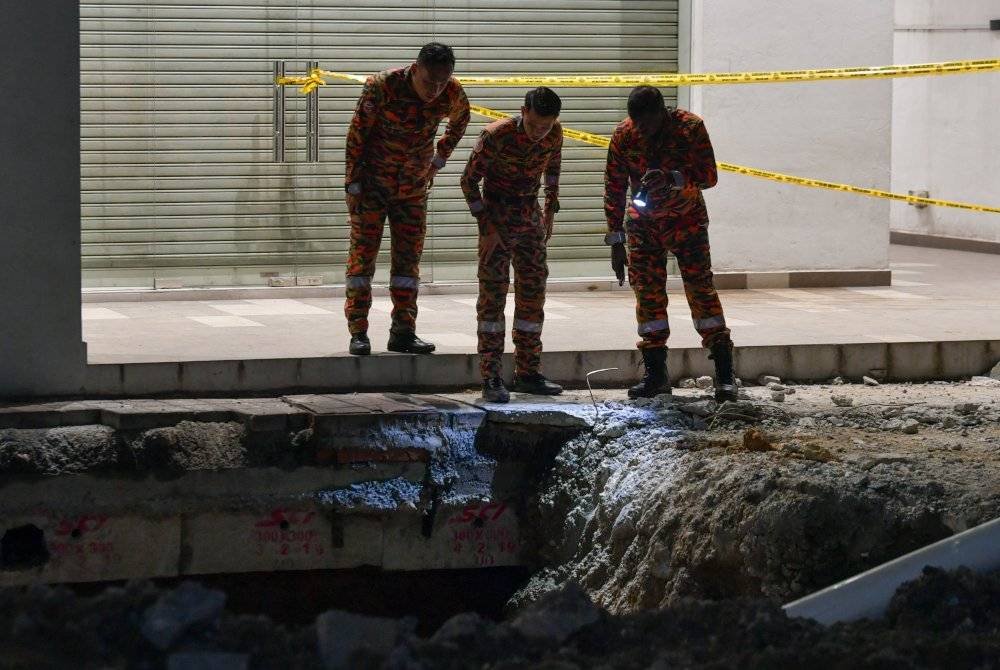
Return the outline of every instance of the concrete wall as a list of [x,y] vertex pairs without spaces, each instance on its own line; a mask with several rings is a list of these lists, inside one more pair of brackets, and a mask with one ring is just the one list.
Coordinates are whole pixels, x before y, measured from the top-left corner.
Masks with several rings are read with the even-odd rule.
[[[892,186],[895,191],[929,190],[931,197],[999,206],[1000,198],[1000,73],[905,79],[894,81],[894,103],[892,165]],[[1000,3],[995,0],[897,0],[894,40],[895,62],[909,63],[1000,58],[1000,31],[989,31],[989,19],[1000,19]],[[893,230],[1000,242],[1000,216],[938,207],[918,208],[893,202],[891,217]]]
[[35,0],[31,2],[6,2],[0,26],[0,121],[0,288],[0,397],[21,394],[73,392],[81,387],[86,354],[81,334],[80,295],[80,189],[79,4],[62,0]]
[[[719,160],[781,172],[883,189],[889,186],[892,83],[876,81],[694,87],[690,92],[690,108],[705,118]],[[860,269],[886,269],[888,262],[889,202],[787,185],[723,172],[718,187],[706,192],[713,233],[713,260],[716,268],[761,271]],[[889,64],[892,58],[892,2],[861,0],[816,3],[790,0],[750,3],[740,0],[690,0],[690,72],[794,69]]]

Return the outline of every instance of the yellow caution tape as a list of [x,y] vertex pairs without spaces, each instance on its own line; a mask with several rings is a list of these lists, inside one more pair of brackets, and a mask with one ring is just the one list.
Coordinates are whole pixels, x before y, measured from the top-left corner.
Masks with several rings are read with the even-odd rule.
[[[844,192],[923,205],[946,207],[986,213],[1000,213],[1000,208],[961,202],[927,198],[789,175],[738,165],[719,162],[718,168],[724,171],[796,185]],[[323,77],[333,77],[363,83],[367,80],[362,75],[353,75],[314,69],[308,76],[280,77],[276,83],[280,85],[300,85],[303,93],[309,93],[325,83]],[[563,136],[607,149],[610,142],[609,138],[591,133],[563,127]],[[511,116],[486,107],[471,105],[469,111],[489,118],[502,119]],[[976,64],[991,63],[993,69],[1000,70],[1000,60],[988,61],[960,61],[955,63]],[[940,63],[926,66],[890,66],[897,69],[955,65],[953,63]],[[816,70],[803,72],[823,73],[844,72],[844,70]],[[868,76],[917,76],[913,74],[865,75]],[[866,68],[861,70],[869,72],[887,68]],[[934,71],[934,73],[951,73],[957,70]],[[743,73],[748,74],[794,74],[790,73]],[[743,82],[724,82],[729,83],[747,83]]]
[[503,86],[630,87],[644,85],[663,87],[726,84],[741,84],[910,77],[1000,71],[1000,59],[943,62],[911,65],[754,72],[636,74],[609,74],[502,76],[459,76],[459,81],[466,86]]
[[[498,87],[515,86],[594,87],[631,87],[641,85],[668,87],[700,85],[768,83],[910,77],[990,72],[1000,71],[1000,59],[938,62],[923,64],[752,72],[627,74],[534,75],[526,76],[460,76],[458,81],[467,86],[491,86]],[[310,92],[323,83],[325,78],[364,83],[365,76],[315,69],[306,77],[282,77],[277,83],[303,85],[303,92]]]
[[[754,177],[802,186],[847,192],[865,196],[889,199],[915,204],[938,206],[962,209],[970,211],[993,213],[1000,213],[1000,208],[967,203],[926,198],[860,187],[789,175],[733,164],[720,162],[716,165],[721,170]],[[603,136],[563,127],[563,136],[607,149],[611,140]],[[470,106],[470,110],[477,114],[495,119],[508,118],[507,114],[480,106]]]
[[719,162],[718,166],[720,170],[802,186],[847,192],[872,197],[895,200],[915,204],[956,208],[971,211],[1000,214],[1000,207],[992,207],[968,203],[927,198],[879,190],[800,177],[762,170],[749,167]]

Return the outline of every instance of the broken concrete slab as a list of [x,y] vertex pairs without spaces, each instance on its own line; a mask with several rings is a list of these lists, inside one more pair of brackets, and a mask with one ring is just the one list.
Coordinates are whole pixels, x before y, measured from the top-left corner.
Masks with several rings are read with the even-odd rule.
[[331,610],[319,615],[315,624],[318,641],[318,648],[323,667],[327,670],[345,670],[358,667],[356,654],[367,654],[369,659],[373,656],[381,661],[401,642],[416,629],[416,620],[410,618],[402,619],[393,619],[367,616],[336,610]]

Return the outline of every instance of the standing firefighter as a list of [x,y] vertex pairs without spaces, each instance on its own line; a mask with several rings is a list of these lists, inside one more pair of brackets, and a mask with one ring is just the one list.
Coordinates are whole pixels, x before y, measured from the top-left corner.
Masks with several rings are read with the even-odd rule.
[[[484,130],[475,147],[461,179],[463,192],[479,228],[479,293],[477,305],[478,339],[484,399],[493,402],[508,402],[509,394],[501,378],[501,361],[506,331],[504,313],[512,263],[514,270],[515,307],[512,338],[515,345],[515,370],[513,391],[555,396],[563,390],[540,374],[541,336],[546,283],[548,274],[546,245],[552,234],[554,217],[559,208],[558,191],[563,135],[558,120],[562,100],[551,90],[542,86],[527,93],[521,116],[494,122]],[[539,208],[538,193],[543,173],[545,185],[545,211]],[[482,194],[478,186],[482,179],[484,183]]]
[[[452,76],[455,60],[451,47],[433,42],[421,48],[416,63],[368,78],[361,95],[347,136],[345,182],[351,225],[350,246],[347,264],[345,312],[351,337],[349,351],[356,355],[368,355],[372,349],[367,334],[371,295],[371,281],[387,215],[391,237],[390,291],[393,307],[388,349],[395,352],[424,354],[432,352],[436,346],[415,336],[420,261],[426,230],[426,207],[429,187],[463,135],[470,118],[469,103],[461,85]],[[441,119],[450,119],[445,133],[434,148],[434,141]]]
[[[636,296],[636,312],[645,374],[641,382],[629,389],[629,397],[650,397],[671,391],[666,365],[669,328],[667,316],[666,265],[668,251],[677,258],[694,324],[716,365],[715,394],[718,401],[736,399],[736,389],[732,363],[732,342],[713,281],[708,233],[708,214],[701,191],[717,183],[717,168],[710,140],[701,118],[686,111],[665,106],[659,89],[642,85],[632,91],[628,100],[628,118],[617,127],[610,142],[605,178],[605,210],[609,229],[604,241],[611,246],[612,266],[620,284],[624,281],[625,265]],[[626,210],[626,189],[630,187],[634,198]]]

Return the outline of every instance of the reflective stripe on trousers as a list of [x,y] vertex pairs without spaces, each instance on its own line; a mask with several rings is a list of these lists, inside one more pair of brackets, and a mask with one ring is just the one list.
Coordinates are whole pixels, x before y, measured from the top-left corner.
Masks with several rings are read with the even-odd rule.
[[534,322],[522,319],[515,319],[513,323],[513,329],[523,332],[534,333],[538,333],[542,332],[543,325],[542,322]]
[[707,318],[694,320],[694,325],[697,330],[701,330],[725,326],[725,321],[724,316],[720,315]]
[[358,276],[347,276],[345,283],[346,288],[351,289],[362,289],[369,288],[371,283],[371,278],[367,276],[362,275]]
[[417,289],[419,285],[419,278],[415,277],[399,276],[390,276],[390,287],[394,288],[411,289]]
[[651,321],[639,324],[638,329],[638,334],[641,335],[662,331],[669,331],[668,321],[664,319]]

